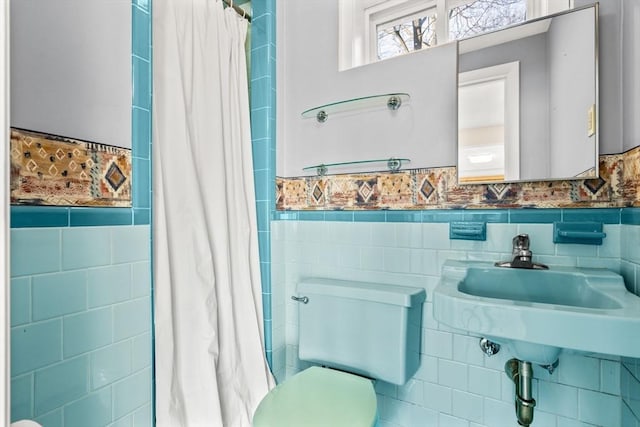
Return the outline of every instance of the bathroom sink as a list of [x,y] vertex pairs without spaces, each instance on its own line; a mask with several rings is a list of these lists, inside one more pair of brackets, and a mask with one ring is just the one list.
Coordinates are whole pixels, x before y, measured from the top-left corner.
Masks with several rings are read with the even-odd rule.
[[608,270],[571,267],[552,267],[548,270],[534,270],[496,267],[490,262],[449,260],[444,265],[440,282],[433,292],[434,317],[444,324],[480,337],[484,337],[508,347],[516,358],[547,366],[556,361],[562,349],[611,354],[632,357],[640,357],[640,340],[636,339],[640,325],[640,298],[627,291],[621,276]]
[[598,288],[593,286],[589,286],[589,276],[583,272],[573,269],[573,271],[548,271],[517,269],[513,268],[508,269],[492,267],[470,267],[465,277],[458,285],[458,290],[466,294],[490,298],[536,303],[551,304],[598,309],[610,309],[621,308],[620,304]]

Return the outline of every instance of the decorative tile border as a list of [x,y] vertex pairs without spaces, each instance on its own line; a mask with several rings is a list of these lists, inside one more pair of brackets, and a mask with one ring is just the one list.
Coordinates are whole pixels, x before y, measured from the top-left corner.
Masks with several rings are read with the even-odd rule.
[[438,209],[497,209],[520,208],[600,208],[640,206],[640,146],[622,154],[600,156],[600,176],[595,179],[568,181],[551,181],[493,184],[457,185],[456,167],[446,167],[408,170],[394,173],[388,172],[288,178],[276,178],[276,209],[281,211],[288,210],[415,210]]
[[11,204],[22,205],[131,207],[131,183],[132,167],[131,150],[107,145],[82,141],[24,130],[11,129]]

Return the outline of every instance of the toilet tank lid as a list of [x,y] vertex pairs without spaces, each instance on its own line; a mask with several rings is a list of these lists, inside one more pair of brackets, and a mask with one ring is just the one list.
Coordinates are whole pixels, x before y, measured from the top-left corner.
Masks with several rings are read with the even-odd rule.
[[322,278],[305,278],[298,283],[297,290],[299,296],[322,295],[363,300],[408,307],[423,303],[426,298],[426,292],[422,288],[366,282],[362,282]]

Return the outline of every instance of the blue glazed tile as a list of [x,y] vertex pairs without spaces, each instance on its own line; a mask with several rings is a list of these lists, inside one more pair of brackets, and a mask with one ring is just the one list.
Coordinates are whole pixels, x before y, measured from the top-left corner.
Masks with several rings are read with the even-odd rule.
[[271,264],[267,262],[260,262],[260,268],[262,283],[262,291],[265,292],[270,293],[271,291],[271,277],[270,279]]
[[115,305],[113,309],[114,315],[114,326],[113,335],[114,341],[118,341],[144,333],[149,331],[151,326],[151,302],[149,297]]
[[[274,214],[274,220],[282,220],[284,221],[288,220],[292,220],[294,221],[299,219],[300,214],[304,213],[302,212],[294,211],[275,211]],[[324,212],[321,213],[322,217],[322,220],[324,220]],[[307,211],[304,211],[305,215]]]
[[252,143],[252,152],[254,171],[261,170],[265,170],[269,169],[271,159],[269,147],[270,143],[270,139],[265,138],[258,140],[254,140]]
[[272,102],[271,79],[270,77],[263,77],[252,80],[251,85],[251,109],[257,109],[271,106]]
[[11,306],[11,326],[21,325],[30,322],[31,316],[31,287],[30,280],[27,276],[23,278],[15,278],[10,281],[11,290],[10,294]]
[[265,77],[270,77],[269,58],[270,53],[268,45],[262,45],[262,46],[251,49],[251,81]]
[[84,269],[80,271],[66,272],[35,276],[32,279],[32,297],[33,301],[32,310],[32,314],[33,320],[41,320],[73,313],[86,309],[87,283],[87,273]]
[[128,225],[132,224],[132,214],[131,209],[127,208],[71,208],[70,215],[70,223],[71,227],[99,226],[112,225]]
[[562,217],[562,211],[559,209],[513,209],[509,211],[509,223],[551,223],[561,221]]
[[422,222],[422,211],[386,211],[386,222],[409,222],[418,223]]
[[111,415],[112,408],[111,401],[111,388],[106,388],[95,393],[92,393],[81,399],[68,405],[64,409],[64,423],[65,427],[83,427],[91,425],[100,426],[108,424],[112,420]]
[[35,373],[35,385],[34,389],[35,411],[36,415],[44,414],[63,405],[79,398],[86,394],[88,390],[88,357],[85,356],[69,360],[53,366],[40,370]]
[[150,24],[150,15],[134,5],[132,5],[132,53],[146,60],[150,60],[150,41],[151,37]]
[[112,311],[110,307],[86,312],[77,315],[65,317],[63,321],[63,356],[65,359],[102,347],[111,343],[112,331]]
[[59,271],[60,267],[60,230],[56,229],[13,229],[11,232],[11,240],[10,244],[11,255],[10,259],[11,277],[26,275]]
[[23,419],[33,419],[32,382],[32,375],[24,375],[26,376],[11,379],[11,420],[12,422]]
[[134,415],[130,414],[117,420],[113,423],[108,425],[107,427],[133,427],[133,416]]
[[121,265],[112,265],[107,267],[92,269],[88,271],[88,294],[89,308],[93,308],[117,303],[128,300],[131,296],[131,267],[128,263]]
[[123,227],[115,227],[111,228],[112,253],[111,257],[113,264],[143,261],[148,261],[150,258],[150,226],[143,226]]
[[144,334],[137,337],[133,340],[132,348],[133,352],[132,357],[132,370],[135,371],[151,366],[152,358],[152,351],[153,351],[151,338],[151,334]]
[[139,373],[131,376],[113,386],[113,410],[114,418],[119,418],[133,411],[151,400],[151,383],[152,381],[150,369],[145,369]]
[[259,256],[260,262],[264,262],[269,263],[271,262],[271,255],[270,244],[271,246],[270,232],[265,232],[259,231],[258,236]]
[[621,227],[621,254],[624,260],[633,262],[640,265],[640,246],[638,243],[640,240],[640,226],[630,225],[625,225]]
[[132,76],[133,84],[133,106],[134,106],[151,111],[151,66],[149,62],[137,57],[132,57],[133,78]]
[[254,172],[254,177],[256,196],[256,200],[261,201],[267,200],[272,195],[274,187],[274,183],[271,177],[271,171],[264,169],[266,170],[259,170]]
[[141,427],[152,426],[152,409],[151,405],[146,405],[141,408],[135,411],[133,417],[133,422],[135,427]]
[[272,294],[270,293],[265,293],[263,290],[262,297],[263,314],[265,318],[270,319],[272,318],[271,306],[271,302]]
[[353,222],[354,215],[354,211],[325,211],[325,221],[336,221],[349,222]]
[[565,209],[562,211],[563,217],[562,221],[569,222],[584,222],[588,221],[597,222],[601,222],[607,224],[620,224],[621,209],[617,208],[608,209],[602,209],[590,208],[588,209]]
[[134,208],[150,208],[150,161],[146,159],[138,158],[133,158],[133,189],[132,200]]
[[132,110],[132,154],[134,157],[150,159],[151,127],[151,114],[149,111],[134,107]]
[[43,426],[50,427],[63,427],[63,418],[62,409],[58,409],[56,410],[36,418],[34,420]]
[[354,213],[354,222],[387,222],[387,211],[358,211]]
[[65,227],[69,225],[69,208],[64,207],[20,206],[11,206],[10,211],[11,218],[10,223],[11,228],[48,227]]
[[325,221],[326,211],[297,211],[295,212],[287,212],[290,215],[282,214],[280,219],[286,219],[304,221]]
[[151,209],[139,209],[135,208],[137,209],[133,209],[133,224],[136,225],[147,225],[151,224]]
[[640,225],[640,208],[623,208],[621,214],[621,223],[623,224],[636,225]]
[[269,132],[269,119],[268,115],[269,113],[268,108],[260,108],[262,109],[251,110],[251,125],[252,139],[262,139],[270,137]]
[[137,298],[150,295],[151,291],[151,267],[150,262],[143,262],[139,263],[132,264],[132,297]]
[[422,222],[427,223],[435,223],[450,222],[463,221],[464,217],[464,210],[426,210],[422,212]]
[[497,209],[493,210],[464,210],[463,221],[475,221],[493,223],[509,223],[509,211],[501,209]]
[[272,323],[270,319],[265,318],[264,322],[265,348],[268,351],[272,350]]
[[90,365],[91,389],[94,390],[115,382],[131,374],[132,370],[132,348],[131,341],[127,340],[118,344],[112,345],[92,353]]
[[150,0],[133,0],[133,4],[146,11],[150,11]]
[[271,203],[268,201],[256,201],[256,207],[257,221],[258,231],[263,232],[268,232],[270,229],[269,219],[270,217]]
[[[291,219],[305,221],[325,221],[325,211],[298,211],[294,218],[289,218]],[[283,219],[288,219],[287,217]]]
[[60,319],[46,322],[11,329],[11,376],[15,376],[50,364],[61,360],[62,356],[62,329]]
[[110,237],[109,228],[105,227],[85,227],[81,228],[69,228],[62,230],[62,270],[68,270],[107,265],[110,263]]

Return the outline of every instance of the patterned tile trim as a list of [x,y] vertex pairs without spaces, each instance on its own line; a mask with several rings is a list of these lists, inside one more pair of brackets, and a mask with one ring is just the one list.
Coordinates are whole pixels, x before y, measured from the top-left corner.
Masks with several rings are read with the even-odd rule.
[[387,172],[287,178],[276,178],[276,209],[281,211],[288,210],[414,210],[437,209],[487,209],[526,208],[600,208],[640,206],[640,146],[622,154],[600,156],[600,176],[595,179],[497,184],[457,185],[456,167],[446,167],[406,170],[395,173]]
[[11,203],[15,205],[85,206],[100,207],[131,207],[131,182],[132,170],[131,150],[108,145],[88,142],[23,130],[11,129]]

